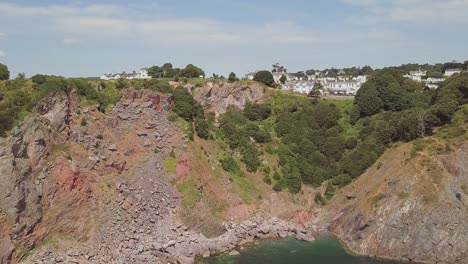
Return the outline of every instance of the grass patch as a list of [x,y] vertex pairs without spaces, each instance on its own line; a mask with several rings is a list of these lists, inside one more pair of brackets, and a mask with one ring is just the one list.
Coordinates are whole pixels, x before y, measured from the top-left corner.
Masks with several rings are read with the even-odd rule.
[[190,208],[194,207],[197,202],[202,198],[202,194],[200,190],[196,187],[197,185],[195,182],[191,181],[186,181],[188,182],[184,182],[176,184],[176,186],[179,192],[183,194],[183,198],[182,202],[184,206]]
[[249,203],[255,200],[258,195],[261,192],[255,186],[255,184],[246,177],[233,174],[231,176],[231,180],[237,184],[240,188],[239,196],[246,202]]
[[168,156],[164,161],[164,165],[167,172],[171,173],[175,173],[176,171],[177,163],[177,159],[174,157]]

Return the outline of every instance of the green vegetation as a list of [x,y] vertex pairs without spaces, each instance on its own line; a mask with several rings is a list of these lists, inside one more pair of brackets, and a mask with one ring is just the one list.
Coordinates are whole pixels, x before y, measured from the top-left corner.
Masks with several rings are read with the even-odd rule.
[[170,63],[166,63],[162,66],[158,66],[156,65],[148,68],[148,75],[154,78],[172,78],[176,79],[183,78],[197,78],[206,75],[202,69],[191,64],[189,64],[183,69],[177,68],[173,68],[173,65]]
[[182,201],[183,205],[189,208],[192,208],[202,197],[203,196],[200,190],[196,187],[198,185],[194,182],[188,181],[184,182],[179,182],[176,186],[179,192],[183,194],[183,198]]
[[220,160],[222,167],[225,171],[241,176],[243,176],[239,165],[235,159],[231,156],[228,156]]
[[233,72],[231,72],[228,77],[228,81],[230,82],[234,82],[238,80],[238,79],[235,73]]
[[260,71],[255,74],[253,80],[264,84],[270,87],[273,87],[274,83],[275,83],[274,80],[272,73],[269,71],[263,70],[265,71]]
[[176,171],[177,163],[177,159],[175,157],[169,156],[164,160],[164,164],[167,172],[171,173],[175,173]]
[[[219,118],[219,128],[211,127],[212,135],[222,140],[233,150],[239,151],[247,172],[256,172],[266,157],[265,153],[277,160],[278,164],[270,178],[269,172],[262,175],[265,183],[272,184],[275,191],[287,190],[293,193],[300,192],[302,184],[318,187],[327,181],[327,186],[323,199],[329,199],[334,195],[336,188],[342,187],[350,183],[374,163],[387,148],[398,141],[409,141],[431,135],[435,126],[442,126],[441,134],[449,138],[460,138],[466,135],[465,121],[468,113],[466,109],[468,80],[468,74],[455,75],[443,83],[438,90],[426,91],[420,84],[404,78],[400,69],[389,68],[375,72],[359,92],[354,103],[350,100],[320,100],[268,90],[269,99],[262,104],[248,103],[243,111],[230,106],[224,115]],[[227,170],[230,161],[226,159],[223,167]],[[442,145],[440,151],[444,151],[451,146]],[[419,146],[411,152],[417,153]]]
[[[177,87],[173,92],[175,104],[174,103],[173,111],[180,117],[186,121],[192,126],[190,131],[194,130],[200,138],[209,139],[209,124],[206,118],[202,107],[185,88],[181,87]],[[192,135],[191,137],[189,132],[189,138],[193,139]]]
[[66,79],[62,77],[39,75],[34,75],[31,81],[23,78],[17,78],[13,80],[5,81],[0,81],[0,136],[4,136],[10,130],[29,113],[31,112],[38,102],[46,97],[50,94],[62,94],[66,96],[72,91],[76,90],[84,101],[91,102],[99,105],[99,110],[104,111],[110,106],[116,103],[120,98],[120,93],[114,88],[110,86],[99,91],[96,88],[93,83],[87,80],[77,78],[73,79]]
[[10,76],[10,73],[7,66],[3,64],[0,63],[0,80],[8,80]]

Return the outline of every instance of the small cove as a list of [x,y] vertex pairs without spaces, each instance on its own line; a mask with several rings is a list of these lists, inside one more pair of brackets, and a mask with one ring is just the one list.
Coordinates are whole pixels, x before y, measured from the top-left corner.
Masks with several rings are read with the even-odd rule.
[[262,241],[257,244],[250,245],[241,250],[239,255],[234,256],[224,255],[218,255],[203,259],[200,259],[195,263],[200,264],[287,264],[291,263],[298,264],[388,264],[407,263],[398,261],[373,258],[366,256],[356,256],[348,253],[343,244],[335,238],[330,236],[323,236],[312,242],[302,242],[292,238],[277,240],[268,240]]

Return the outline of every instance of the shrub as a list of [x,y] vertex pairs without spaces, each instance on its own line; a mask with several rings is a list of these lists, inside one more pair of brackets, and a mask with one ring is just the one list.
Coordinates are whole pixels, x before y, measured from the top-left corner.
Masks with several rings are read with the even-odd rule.
[[322,205],[322,206],[326,204],[326,201],[320,192],[318,193],[316,193],[315,197],[314,195],[314,200],[316,204]]
[[274,79],[272,73],[269,71],[263,70],[265,71],[260,71],[255,74],[253,80],[264,84],[271,87],[274,85]]
[[206,120],[206,119],[197,118],[194,123],[195,129],[196,132],[199,137],[207,140],[208,138],[209,140],[209,126],[207,121]]
[[267,175],[265,175],[263,179],[263,180],[266,184],[271,185],[272,183],[272,182],[271,178]]
[[226,157],[221,160],[220,160],[222,167],[225,171],[234,173],[235,174],[240,174],[240,169],[239,165],[235,159],[233,157],[229,156],[227,157]]
[[340,174],[332,179],[332,184],[336,186],[340,186],[341,187],[346,185],[350,183],[351,183],[352,180],[350,176],[346,174]]
[[34,84],[38,84],[38,85],[42,84],[46,82],[46,77],[45,75],[37,74],[33,76],[32,77],[31,79]]
[[250,144],[248,144],[241,149],[242,159],[242,161],[246,164],[247,168],[247,171],[252,172],[256,172],[259,166],[260,166],[260,162],[258,150],[253,146]]
[[270,116],[271,112],[271,108],[267,105],[252,103],[248,102],[250,103],[247,103],[244,109],[244,114],[249,120],[254,121],[264,120],[268,118]]
[[0,80],[8,80],[10,76],[10,73],[7,66],[3,64],[0,63]]
[[327,200],[329,200],[334,196],[335,192],[335,188],[331,182],[330,181],[327,185],[324,195]]

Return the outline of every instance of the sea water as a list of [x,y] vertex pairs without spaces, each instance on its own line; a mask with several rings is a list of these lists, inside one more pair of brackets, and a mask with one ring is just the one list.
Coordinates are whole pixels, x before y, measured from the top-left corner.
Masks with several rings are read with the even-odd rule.
[[388,264],[405,263],[397,261],[379,259],[366,256],[356,256],[351,254],[346,251],[342,243],[334,237],[327,236],[323,236],[312,242],[302,242],[292,238],[277,240],[266,240],[254,245],[247,246],[242,250],[240,250],[240,254],[235,256],[219,255],[197,260],[197,264]]

